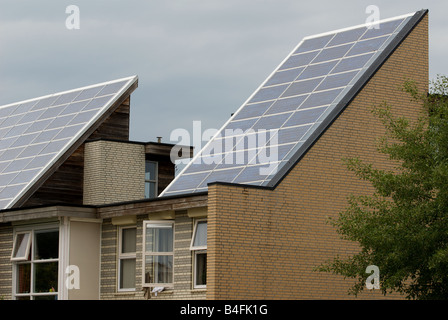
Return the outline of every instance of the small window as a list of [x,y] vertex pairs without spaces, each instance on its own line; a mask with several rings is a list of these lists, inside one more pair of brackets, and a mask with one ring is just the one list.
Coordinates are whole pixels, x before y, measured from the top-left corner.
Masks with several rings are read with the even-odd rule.
[[174,253],[174,229],[173,222],[168,222],[144,221],[144,240],[143,253],[144,273],[143,286],[150,287],[172,287],[173,283]]
[[136,263],[136,230],[137,230],[135,226],[129,226],[127,227],[120,227],[119,232],[119,245],[118,266],[119,270],[118,272],[119,276],[118,281],[118,291],[135,291]]
[[153,198],[157,197],[158,194],[157,189],[157,181],[158,167],[157,162],[151,161],[146,161],[145,164],[145,198]]
[[59,266],[59,231],[57,227],[39,226],[35,226],[26,231],[20,231],[15,233],[14,242],[11,258],[13,262],[13,295],[16,300],[37,300],[48,299],[53,300],[58,298]]
[[31,233],[29,232],[20,232],[15,235],[15,237],[13,249],[11,257],[12,262],[13,261],[21,261],[30,260],[30,255]]
[[194,227],[193,234],[190,247],[193,253],[193,288],[205,288],[206,286],[207,257],[207,220],[197,220]]

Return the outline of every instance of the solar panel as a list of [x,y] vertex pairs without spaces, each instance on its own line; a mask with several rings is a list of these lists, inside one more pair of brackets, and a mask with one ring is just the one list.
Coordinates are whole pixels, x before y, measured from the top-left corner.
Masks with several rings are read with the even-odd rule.
[[12,207],[20,198],[55,162],[66,151],[100,118],[129,87],[137,81],[138,77],[134,76],[46,96],[12,104],[0,106],[0,209],[6,209]]
[[[422,11],[381,21],[376,26],[362,25],[304,38],[290,54],[235,113],[217,133],[179,174],[160,196],[165,196],[206,191],[209,183],[216,181],[261,186],[272,186],[312,144],[311,140],[316,138],[343,109],[350,100],[401,41],[425,13]],[[233,142],[230,146],[221,146],[227,141]],[[205,163],[205,159],[212,160]]]

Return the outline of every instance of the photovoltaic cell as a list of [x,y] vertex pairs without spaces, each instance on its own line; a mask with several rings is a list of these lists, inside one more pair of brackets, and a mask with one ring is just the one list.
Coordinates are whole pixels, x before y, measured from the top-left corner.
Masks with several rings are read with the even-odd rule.
[[292,55],[285,61],[283,65],[279,67],[279,71],[286,70],[284,69],[296,68],[308,65],[317,55],[320,51],[315,51],[313,52],[309,52],[301,54]]
[[[322,129],[326,122],[331,123],[331,119],[327,119],[335,110],[339,112],[343,100],[354,86],[367,72],[371,72],[369,68],[383,58],[381,54],[403,28],[412,21],[413,14],[385,20],[379,23],[379,28],[367,24],[305,38],[254,93],[248,100],[222,128],[216,139],[212,139],[194,158],[162,193],[161,196],[198,192],[207,190],[207,184],[216,181],[234,183],[242,183],[266,187],[276,175],[283,174],[282,168],[292,165],[292,159],[297,159],[311,143],[308,139],[315,136],[316,131]],[[233,148],[224,149],[215,147],[225,141],[222,137],[225,129],[239,127],[245,133],[232,137]],[[221,160],[211,165],[202,163],[203,154],[211,154],[212,149],[221,151],[215,154]],[[264,175],[260,174],[259,169],[269,167],[270,164],[276,164],[276,168]],[[263,140],[259,131],[272,129],[273,134]],[[244,163],[225,163],[230,159],[234,160],[238,157],[244,159]],[[245,118],[245,121],[234,121]]]
[[0,107],[0,210],[10,208],[31,186],[68,149],[103,113],[107,111],[126,89],[137,81],[137,77],[131,77],[118,80],[42,97]]
[[316,50],[324,48],[325,46],[334,36],[335,35],[332,34],[328,35],[312,38],[307,39],[299,46],[295,52],[296,53],[302,53],[304,52]]
[[302,72],[304,68],[302,66],[301,68],[287,69],[289,70],[281,71],[277,72],[274,76],[269,79],[265,85],[267,86],[286,83],[294,81],[301,73]]
[[309,95],[302,95],[300,96],[291,97],[289,98],[279,99],[266,111],[266,115],[279,113],[293,111],[300,107],[300,106],[303,102],[308,96]]

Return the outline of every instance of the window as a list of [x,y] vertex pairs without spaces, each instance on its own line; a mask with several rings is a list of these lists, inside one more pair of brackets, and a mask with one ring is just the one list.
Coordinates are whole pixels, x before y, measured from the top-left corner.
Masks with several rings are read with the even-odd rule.
[[158,169],[157,162],[151,161],[146,161],[145,164],[145,198],[153,198],[157,197],[158,193],[157,192],[157,173]]
[[58,291],[58,275],[59,253],[59,231],[57,227],[55,228],[36,228],[29,230],[15,232],[13,250],[11,256],[13,263],[14,272],[13,279],[13,292],[15,299],[22,300],[52,300],[57,299]]
[[135,291],[136,261],[136,230],[137,230],[135,226],[128,226],[126,227],[119,227],[119,236],[118,273],[118,291]]
[[21,232],[16,234],[14,244],[13,250],[11,258],[12,261],[22,261],[27,260],[29,259],[29,255],[30,243],[31,243],[30,238],[31,232]]
[[205,288],[206,286],[207,253],[207,220],[197,220],[194,227],[192,239],[191,243],[190,248],[193,252],[193,288]]
[[174,229],[173,222],[161,221],[144,221],[144,238],[143,267],[144,273],[143,286],[150,287],[171,287],[173,284],[174,239]]

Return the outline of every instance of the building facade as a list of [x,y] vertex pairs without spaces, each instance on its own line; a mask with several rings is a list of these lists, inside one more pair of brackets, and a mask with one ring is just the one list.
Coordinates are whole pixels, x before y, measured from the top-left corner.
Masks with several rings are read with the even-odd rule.
[[[338,276],[317,272],[315,268],[333,257],[354,254],[358,249],[357,245],[341,239],[327,220],[347,207],[347,195],[370,193],[372,189],[345,168],[342,159],[357,156],[385,169],[392,165],[387,158],[376,150],[377,139],[384,134],[383,126],[370,109],[387,101],[395,114],[415,119],[422,110],[400,88],[406,79],[414,80],[422,92],[428,91],[428,11],[419,11],[410,17],[399,41],[391,45],[389,52],[376,60],[370,74],[356,81],[363,81],[338,114],[312,142],[301,156],[293,161],[274,185],[264,186],[215,180],[208,183],[207,190],[176,194],[164,192],[182,181],[182,172],[176,180],[172,155],[173,145],[157,142],[146,143],[129,141],[130,93],[136,86],[136,79],[130,90],[125,90],[100,121],[95,122],[61,160],[55,165],[12,206],[0,211],[0,296],[4,299],[309,299],[351,299],[346,293],[353,282]],[[362,299],[383,298],[377,290],[367,290],[358,297]],[[190,148],[190,153],[182,156],[189,159],[194,151]]]

